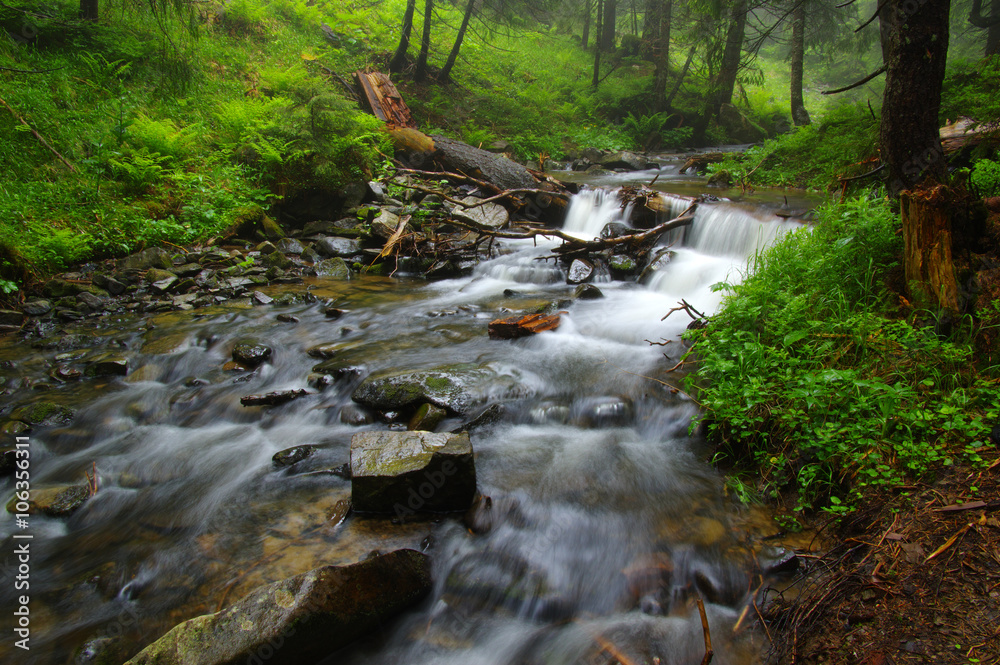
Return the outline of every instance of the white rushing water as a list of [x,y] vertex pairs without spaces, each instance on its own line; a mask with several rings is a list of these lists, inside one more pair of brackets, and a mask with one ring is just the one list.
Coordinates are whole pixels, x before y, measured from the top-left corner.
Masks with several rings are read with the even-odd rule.
[[[690,320],[682,314],[660,320],[682,297],[706,313],[718,306],[714,283],[739,278],[753,252],[797,225],[746,207],[700,205],[693,226],[673,236],[672,257],[643,284],[603,281],[601,299],[574,299],[562,266],[550,256],[558,241],[518,242],[467,277],[435,282],[381,279],[315,280],[309,295],[345,310],[332,322],[313,298],[270,309],[237,305],[126,320],[90,336],[95,344],[111,335],[130,358],[130,380],[68,386],[82,405],[73,423],[33,436],[33,488],[80,480],[82,469],[98,468],[101,491],[69,520],[35,516],[32,522],[39,556],[33,570],[38,662],[64,662],[83,640],[106,634],[125,617],[141,647],[182,619],[210,611],[261,584],[322,565],[355,562],[374,549],[420,548],[434,560],[435,587],[430,598],[373,640],[334,656],[335,663],[494,664],[598,662],[599,644],[612,641],[638,662],[684,663],[701,660],[702,627],[690,603],[696,594],[706,598],[718,665],[748,663],[762,643],[759,634],[732,629],[751,596],[749,556],[718,477],[687,430],[697,408],[663,371],[683,352],[677,337]],[[370,517],[351,517],[338,526],[325,523],[337,501],[350,498],[350,482],[329,472],[348,459],[352,434],[388,426],[351,401],[351,392],[365,374],[442,367],[484,378],[470,388],[480,407],[500,403],[506,410],[499,424],[473,432],[479,490],[495,505],[493,531],[475,537],[454,517],[405,525]],[[277,408],[243,408],[242,395],[303,387],[318,361],[305,351],[320,343],[334,344],[344,376],[326,390]],[[574,197],[565,229],[582,237],[595,237],[607,223],[628,219],[613,192],[594,188]],[[554,306],[563,314],[558,330],[515,341],[494,341],[485,336],[489,320]],[[235,342],[252,336],[275,349],[273,360],[251,374],[223,370]],[[316,446],[316,453],[290,470],[273,467],[272,454],[299,445]],[[296,325],[275,324],[279,311],[299,318]],[[460,427],[468,418],[451,416],[440,429]],[[9,538],[13,525],[0,523],[0,536]],[[687,200],[675,199],[674,215],[688,206]]]

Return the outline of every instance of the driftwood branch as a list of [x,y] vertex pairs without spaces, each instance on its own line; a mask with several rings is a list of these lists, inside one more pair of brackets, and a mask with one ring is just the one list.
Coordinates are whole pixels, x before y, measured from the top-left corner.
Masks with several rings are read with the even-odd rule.
[[501,231],[467,220],[450,219],[448,223],[497,238],[512,239],[530,239],[540,236],[558,238],[565,241],[563,245],[552,250],[558,254],[568,254],[600,251],[608,248],[627,243],[640,244],[673,229],[691,224],[694,219],[693,210],[696,204],[693,204],[678,217],[663,223],[651,229],[637,233],[611,238],[586,241],[568,234],[558,229],[544,228],[528,226],[519,231]]
[[836,94],[850,90],[861,86],[882,74],[886,72],[886,66],[884,65],[877,70],[863,79],[847,86],[837,89],[824,91],[820,94],[827,95]]
[[39,142],[47,149],[51,152],[70,169],[70,171],[76,173],[77,169],[64,157],[57,151],[27,122],[12,108],[11,108],[3,98],[0,98],[0,102],[11,114],[18,122],[27,127]]
[[709,626],[703,600],[699,597],[696,600],[699,611],[703,632],[705,648],[705,654],[700,665],[710,665],[714,655],[714,651],[712,645]]

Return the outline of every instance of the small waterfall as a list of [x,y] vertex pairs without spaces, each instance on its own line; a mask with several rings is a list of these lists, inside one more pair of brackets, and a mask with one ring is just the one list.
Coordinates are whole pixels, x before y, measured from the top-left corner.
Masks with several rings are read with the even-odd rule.
[[598,237],[605,226],[612,222],[621,222],[630,218],[631,204],[623,210],[618,195],[618,189],[613,190],[601,189],[584,189],[571,200],[563,230],[568,233],[589,239]]
[[802,226],[799,222],[783,219],[764,209],[733,204],[720,204],[710,205],[702,204],[696,209],[695,220],[685,237],[685,245],[704,253],[716,256],[730,256],[746,259],[773,243],[784,234]]

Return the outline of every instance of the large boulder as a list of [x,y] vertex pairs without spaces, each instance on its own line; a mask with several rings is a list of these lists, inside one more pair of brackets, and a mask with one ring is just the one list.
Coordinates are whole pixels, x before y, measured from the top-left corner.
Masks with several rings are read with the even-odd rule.
[[612,169],[619,168],[631,170],[642,170],[647,168],[647,162],[645,158],[635,153],[625,151],[621,151],[606,156],[598,163],[606,169]]
[[172,262],[170,253],[163,249],[158,247],[150,247],[139,252],[118,260],[116,266],[119,271],[132,270],[146,270],[152,268],[168,269],[172,267]]
[[473,500],[476,490],[476,476],[471,441],[467,433],[454,434],[419,431],[373,431],[354,434],[351,445],[352,501],[355,510],[362,512],[394,513],[401,516],[417,511],[447,511],[466,510]]
[[431,589],[431,562],[427,556],[414,550],[403,549],[346,566],[325,566],[260,588],[220,612],[197,617],[180,624],[128,661],[127,665],[232,665],[263,661],[271,665],[294,665],[317,662],[369,632],[427,595]]
[[353,391],[352,400],[378,411],[402,410],[414,408],[423,403],[430,403],[454,413],[462,414],[478,401],[482,392],[481,388],[494,377],[494,373],[474,366],[457,366],[438,370],[397,373],[368,377]]
[[470,208],[456,207],[453,214],[455,218],[489,228],[499,230],[506,226],[509,221],[509,214],[504,207],[495,203],[488,203],[477,205],[481,200],[474,197],[466,197],[461,203],[477,206]]

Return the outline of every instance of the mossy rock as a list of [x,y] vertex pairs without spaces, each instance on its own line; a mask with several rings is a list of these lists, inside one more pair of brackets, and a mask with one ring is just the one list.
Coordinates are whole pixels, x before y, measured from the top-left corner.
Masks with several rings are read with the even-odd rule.
[[32,425],[38,425],[47,426],[68,423],[75,415],[73,410],[68,407],[52,402],[42,401],[20,407],[14,410],[10,416],[13,420],[21,421]]
[[126,665],[231,665],[256,661],[266,653],[268,665],[296,665],[320,661],[344,646],[385,625],[392,617],[423,599],[432,589],[430,558],[414,550],[398,550],[347,566],[327,566],[261,587],[220,612],[197,617],[180,624],[132,658]]

